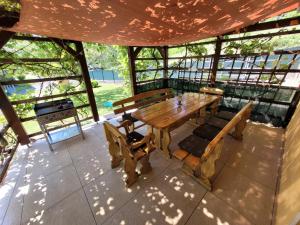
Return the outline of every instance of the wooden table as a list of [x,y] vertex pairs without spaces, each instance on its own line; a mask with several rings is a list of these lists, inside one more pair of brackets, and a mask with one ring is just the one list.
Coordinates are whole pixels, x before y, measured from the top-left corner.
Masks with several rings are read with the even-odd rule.
[[174,129],[181,125],[188,120],[196,117],[200,115],[200,123],[202,123],[205,117],[205,112],[208,105],[214,104],[218,104],[220,98],[219,96],[207,95],[196,93],[185,93],[182,97],[182,104],[180,107],[178,104],[178,97],[172,98],[138,110],[132,113],[132,116],[148,125],[153,131],[155,135],[156,139],[156,143],[157,147],[163,151],[167,156],[171,158],[171,153],[169,147],[171,140],[170,132]]

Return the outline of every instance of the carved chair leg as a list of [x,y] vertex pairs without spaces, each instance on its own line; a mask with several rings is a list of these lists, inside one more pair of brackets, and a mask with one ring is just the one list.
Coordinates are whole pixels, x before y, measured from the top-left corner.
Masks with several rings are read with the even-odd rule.
[[213,103],[210,108],[211,108],[211,116],[213,116],[217,114],[218,109],[219,101],[217,101]]
[[118,167],[123,159],[123,158],[120,153],[119,146],[115,145],[109,144],[109,152],[111,156],[111,167],[112,169]]
[[150,154],[149,154],[145,156],[140,160],[141,166],[142,164],[141,173],[144,174],[149,173],[152,169],[151,165],[149,161]]
[[133,184],[135,183],[138,178],[138,175],[136,171],[137,160],[133,158],[129,157],[127,158],[125,158],[125,162],[124,169],[127,175],[126,184],[127,187],[129,187]]

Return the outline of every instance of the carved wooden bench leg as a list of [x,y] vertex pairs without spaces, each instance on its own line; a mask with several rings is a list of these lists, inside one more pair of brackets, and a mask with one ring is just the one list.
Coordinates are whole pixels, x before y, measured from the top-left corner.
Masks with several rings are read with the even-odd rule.
[[215,175],[216,171],[216,162],[220,157],[222,149],[223,143],[225,141],[221,140],[208,156],[209,157],[205,159],[201,159],[201,161],[199,165],[196,168],[194,172],[194,176],[196,177],[198,182],[203,185],[206,189],[210,191],[212,190],[212,186],[211,177],[213,177]]
[[149,161],[150,156],[148,153],[147,155],[143,157],[140,161],[141,165],[142,165],[141,172],[143,174],[149,173],[152,169],[151,165]]
[[125,172],[127,175],[126,182],[126,186],[129,187],[137,181],[138,177],[138,173],[136,171],[137,160],[135,158],[127,157],[125,159],[125,163],[124,168]]

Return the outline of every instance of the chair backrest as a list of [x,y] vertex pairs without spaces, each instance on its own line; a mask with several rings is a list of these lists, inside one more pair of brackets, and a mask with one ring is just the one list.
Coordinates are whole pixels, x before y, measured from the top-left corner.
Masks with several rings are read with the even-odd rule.
[[224,90],[217,88],[205,87],[203,87],[199,89],[200,93],[215,95],[223,96],[224,92]]
[[245,105],[231,120],[216,136],[208,145],[204,153],[201,158],[202,160],[206,160],[209,156],[211,153],[224,137],[226,135],[242,121],[240,120],[242,120],[246,121],[249,117],[251,113],[252,107],[253,102],[251,101]]
[[125,146],[127,145],[126,138],[126,136],[122,133],[120,132],[118,128],[109,123],[110,122],[105,121],[103,124],[105,132],[106,138],[110,145],[118,145],[118,147]]
[[171,89],[157,89],[159,90],[155,90],[141,93],[133,96],[113,103],[113,107],[119,106],[121,106],[113,111],[115,112],[113,113],[117,114],[125,112],[129,110],[138,108],[144,106],[171,98],[173,97],[173,95]]

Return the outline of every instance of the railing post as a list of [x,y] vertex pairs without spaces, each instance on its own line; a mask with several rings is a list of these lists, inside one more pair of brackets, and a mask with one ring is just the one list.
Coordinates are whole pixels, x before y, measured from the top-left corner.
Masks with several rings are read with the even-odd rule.
[[134,47],[132,46],[128,46],[128,52],[129,68],[130,74],[131,86],[133,95],[136,95],[137,93],[137,88],[136,75],[135,58],[136,58],[135,56]]
[[216,78],[217,74],[218,66],[221,50],[222,45],[222,41],[220,37],[217,37],[216,45],[215,50],[215,54],[213,60],[212,72],[211,79],[211,85],[214,86],[215,86]]
[[22,145],[31,143],[30,142],[29,137],[26,132],[21,122],[14,109],[6,95],[2,87],[0,85],[0,107],[7,121],[16,135],[18,140]]
[[80,64],[82,72],[82,74],[86,87],[88,97],[92,112],[93,116],[95,122],[99,121],[99,116],[97,108],[94,94],[90,78],[87,64],[84,51],[83,46],[81,42],[76,41],[75,44],[76,48],[77,56],[76,56]]
[[164,70],[163,72],[164,84],[164,88],[168,88],[168,46],[163,46],[163,66]]

